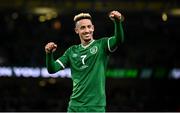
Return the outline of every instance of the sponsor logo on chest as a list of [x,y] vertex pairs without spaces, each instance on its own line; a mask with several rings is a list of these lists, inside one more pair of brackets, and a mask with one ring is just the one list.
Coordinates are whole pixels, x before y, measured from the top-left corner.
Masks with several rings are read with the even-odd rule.
[[72,57],[74,58],[78,56],[78,54],[74,53],[73,53]]

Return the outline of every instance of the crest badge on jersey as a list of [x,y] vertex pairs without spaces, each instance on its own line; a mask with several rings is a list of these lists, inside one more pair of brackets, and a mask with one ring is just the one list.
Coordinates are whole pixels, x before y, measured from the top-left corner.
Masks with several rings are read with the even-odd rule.
[[93,46],[90,50],[90,53],[95,54],[96,54],[96,53],[98,50],[97,46]]

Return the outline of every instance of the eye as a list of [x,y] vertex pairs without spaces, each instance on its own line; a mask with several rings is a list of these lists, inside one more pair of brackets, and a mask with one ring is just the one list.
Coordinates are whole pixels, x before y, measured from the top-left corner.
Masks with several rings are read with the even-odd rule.
[[91,28],[93,26],[89,25],[88,24],[88,28]]
[[81,30],[85,29],[85,26],[81,26],[80,28]]

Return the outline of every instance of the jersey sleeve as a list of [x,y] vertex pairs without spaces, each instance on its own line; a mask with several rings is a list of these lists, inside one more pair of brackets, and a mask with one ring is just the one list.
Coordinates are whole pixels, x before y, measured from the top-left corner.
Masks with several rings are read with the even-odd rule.
[[106,47],[105,50],[106,48],[109,52],[113,52],[117,49],[118,45],[124,42],[124,34],[122,24],[122,22],[120,21],[115,20],[114,23],[114,28],[115,26],[114,31],[114,36],[110,37],[109,37],[105,40],[104,41],[105,45],[106,43]]
[[71,49],[67,49],[63,55],[56,60],[56,64],[57,62],[63,69],[67,67],[69,64],[69,50]]
[[55,73],[62,69],[63,69],[67,66],[69,62],[68,53],[69,49],[67,50],[66,51],[61,57],[56,60],[54,60],[54,56],[53,53],[50,53],[46,54],[46,64],[48,72],[52,74],[53,73]]

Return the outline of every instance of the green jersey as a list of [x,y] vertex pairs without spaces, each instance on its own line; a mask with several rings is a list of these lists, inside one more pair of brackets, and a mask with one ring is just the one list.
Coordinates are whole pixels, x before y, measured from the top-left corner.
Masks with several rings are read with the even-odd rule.
[[88,45],[84,46],[81,44],[72,46],[66,50],[66,52],[59,58],[55,61],[54,62],[53,55],[54,54],[47,54],[46,63],[47,63],[47,67],[49,72],[52,73],[56,72],[64,68],[69,67],[70,67],[71,71],[71,75],[73,83],[73,91],[70,99],[69,106],[104,106],[106,105],[105,86],[105,72],[107,64],[108,56],[109,53],[114,51],[116,48],[119,42],[123,40],[123,31],[120,22],[115,22],[115,35],[111,37],[107,38],[102,38],[98,40],[92,40]]
[[79,45],[75,45],[71,47],[67,50],[63,56],[56,60],[62,67],[70,67],[71,71],[71,74],[73,82],[73,92],[71,96],[70,102],[69,104],[73,106],[104,106],[106,105],[105,98],[105,73],[107,61],[107,58],[108,38],[101,38],[103,39],[96,40],[92,40],[87,46]]

